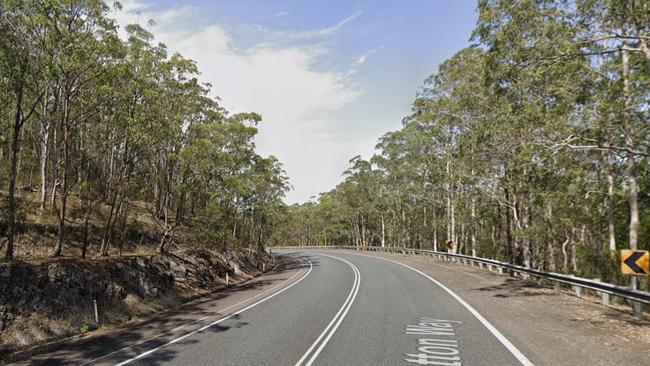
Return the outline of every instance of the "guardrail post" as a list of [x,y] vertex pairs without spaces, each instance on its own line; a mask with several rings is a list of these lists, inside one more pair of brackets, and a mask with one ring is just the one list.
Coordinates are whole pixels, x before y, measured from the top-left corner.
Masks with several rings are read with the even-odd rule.
[[479,262],[479,267],[480,269],[484,269],[484,263],[483,262]]
[[[600,294],[601,300],[601,305],[608,306],[610,303],[610,297],[609,293],[602,292],[600,291],[596,291],[599,296]],[[599,278],[595,278],[594,281],[601,282],[601,279]]]
[[556,280],[553,280],[553,285],[554,291],[559,292],[560,290],[560,282]]
[[608,306],[609,306],[610,302],[610,293],[600,292],[599,293],[601,297],[601,305]]
[[498,265],[497,270],[499,274],[503,274],[503,267],[499,266]]
[[580,298],[582,297],[582,287],[573,285],[572,287],[577,297]]
[[641,318],[643,317],[644,305],[643,303],[637,301],[633,301],[633,299],[631,302],[633,309],[634,316],[637,317]]
[[[575,285],[571,285],[572,288],[578,298],[581,298],[582,296],[582,287]],[[569,277],[575,277],[575,275],[569,275]]]

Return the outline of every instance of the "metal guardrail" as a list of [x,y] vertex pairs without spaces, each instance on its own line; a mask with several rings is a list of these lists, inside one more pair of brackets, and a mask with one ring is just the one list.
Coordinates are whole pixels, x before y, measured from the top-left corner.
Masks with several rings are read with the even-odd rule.
[[626,287],[590,279],[552,272],[546,272],[495,260],[436,251],[415,249],[399,247],[366,247],[344,246],[304,246],[302,247],[274,247],[278,249],[317,249],[369,251],[421,255],[449,261],[460,262],[465,265],[478,266],[482,269],[486,267],[492,272],[495,268],[500,274],[506,271],[513,276],[520,275],[524,280],[533,277],[540,281],[547,280],[552,282],[555,290],[559,290],[562,284],[570,285],[578,297],[582,297],[582,289],[587,289],[595,291],[601,296],[601,303],[609,306],[610,295],[619,297],[627,300],[633,308],[635,316],[642,316],[644,304],[650,304],[650,293]]

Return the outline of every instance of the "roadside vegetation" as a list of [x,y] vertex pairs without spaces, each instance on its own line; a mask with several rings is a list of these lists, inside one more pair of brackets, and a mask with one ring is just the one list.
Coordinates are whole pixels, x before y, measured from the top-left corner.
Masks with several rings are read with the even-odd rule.
[[213,249],[262,248],[272,229],[273,217],[284,206],[281,200],[289,185],[280,164],[273,156],[263,157],[256,152],[253,140],[262,117],[255,113],[230,114],[221,107],[208,85],[200,83],[196,62],[171,53],[140,25],[131,25],[121,30],[108,15],[114,5],[98,0],[7,0],[0,3],[0,196],[1,200],[0,249],[5,259],[22,259],[48,256],[87,257],[132,253],[143,247],[150,254],[199,245]]
[[650,124],[648,106],[650,99],[650,3],[642,1],[610,0],[546,1],[478,0],[479,19],[471,37],[473,46],[460,50],[423,83],[400,130],[385,134],[376,144],[377,154],[370,159],[352,158],[343,182],[314,201],[290,207],[276,233],[275,242],[299,245],[400,246],[447,251],[446,241],[453,243],[452,252],[488,257],[550,271],[559,271],[627,283],[619,273],[617,254],[621,248],[650,249]]

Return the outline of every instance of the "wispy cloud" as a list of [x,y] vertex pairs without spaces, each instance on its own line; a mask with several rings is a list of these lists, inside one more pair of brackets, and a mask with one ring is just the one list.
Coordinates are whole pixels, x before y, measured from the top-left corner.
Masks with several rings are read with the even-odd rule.
[[276,17],[286,17],[290,15],[291,13],[288,11],[282,11],[277,13],[276,12]]
[[244,26],[251,29],[260,35],[260,37],[266,38],[278,42],[308,41],[328,39],[340,32],[347,24],[352,22],[362,14],[361,10],[354,13],[344,18],[332,26],[322,28],[303,30],[280,30],[272,29],[259,25],[252,25]]
[[357,56],[354,60],[354,61],[349,68],[347,74],[347,76],[351,76],[357,73],[359,68],[362,65],[367,61],[370,56],[384,49],[383,45],[380,46],[375,48],[367,51]]
[[[284,164],[296,191],[289,193],[288,202],[300,201],[315,191],[325,191],[331,188],[331,176],[337,177],[341,168],[336,161],[347,161],[348,153],[328,137],[326,126],[336,123],[331,114],[355,101],[362,93],[344,71],[316,69],[315,64],[328,55],[327,50],[318,46],[319,41],[334,34],[359,16],[360,12],[351,15],[331,27],[303,32],[283,32],[286,36],[295,39],[314,39],[313,44],[307,46],[261,41],[250,47],[241,49],[232,34],[220,24],[202,19],[200,10],[190,6],[181,6],[155,12],[145,3],[132,0],[125,0],[123,11],[115,15],[119,25],[124,25],[141,20],[141,24],[154,33],[156,40],[167,44],[170,50],[180,52],[186,57],[196,60],[202,73],[202,81],[212,83],[215,95],[220,96],[225,107],[235,112],[254,111],[261,113],[264,120],[259,126],[260,132],[255,142],[262,153],[276,155]],[[149,19],[155,20],[156,25],[151,27],[146,25]]]
[[369,50],[358,56],[355,63],[358,65],[365,63],[369,56],[378,52],[384,49],[383,45],[379,46],[379,47]]

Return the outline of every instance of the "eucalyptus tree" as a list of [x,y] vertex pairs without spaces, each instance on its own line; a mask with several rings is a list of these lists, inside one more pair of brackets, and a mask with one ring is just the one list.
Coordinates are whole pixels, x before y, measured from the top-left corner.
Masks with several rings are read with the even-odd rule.
[[18,163],[21,146],[21,132],[24,126],[33,116],[43,97],[45,86],[48,82],[44,75],[51,60],[48,56],[47,41],[44,36],[47,25],[47,15],[57,10],[58,3],[46,1],[11,0],[0,3],[0,76],[1,84],[6,96],[13,119],[11,131],[11,152],[6,213],[7,219],[7,245],[5,257],[9,260],[13,258],[17,213],[16,185],[18,174]]
[[[581,30],[579,41],[582,47],[578,55],[568,55],[576,58],[587,54],[600,73],[601,82],[606,88],[601,96],[601,117],[609,131],[606,137],[592,138],[581,136],[573,137],[583,144],[582,148],[601,149],[624,159],[625,163],[624,173],[626,182],[630,216],[629,225],[629,246],[634,249],[638,248],[639,212],[639,185],[637,181],[637,167],[639,163],[647,162],[650,146],[647,105],[649,96],[647,90],[650,74],[650,5],[641,1],[577,1],[578,17]],[[610,248],[615,248],[613,236],[610,228]]]
[[[290,209],[295,213],[320,221],[324,210],[334,211],[327,216],[348,218],[372,205],[390,216],[386,226],[391,244],[418,247],[431,242],[437,250],[440,237],[452,243],[455,251],[501,259],[532,267],[615,279],[612,256],[617,247],[617,236],[628,236],[630,248],[638,246],[638,235],[650,234],[650,221],[643,219],[650,203],[643,191],[649,186],[647,151],[650,140],[648,118],[648,5],[642,2],[594,1],[479,0],[479,19],[472,38],[474,46],[461,50],[439,66],[437,72],[425,81],[413,104],[412,113],[404,119],[402,129],[383,135],[377,146],[378,154],[371,159],[372,169],[379,173],[359,188],[359,158],[354,160],[343,183],[321,196],[318,203]],[[630,216],[628,235],[624,235],[618,223],[624,212]],[[358,199],[368,187],[375,187],[370,202]],[[623,189],[627,194],[627,210],[619,198]]]
[[[282,214],[281,198],[288,188],[287,177],[275,157],[262,157],[256,152],[254,140],[261,117],[255,113],[228,114],[211,95],[210,85],[201,83],[197,64],[179,54],[168,55],[165,45],[155,43],[153,35],[138,25],[125,26],[126,39],[118,38],[115,22],[107,17],[108,5],[102,0],[11,0],[0,3],[0,141],[0,187],[4,188],[5,174],[9,185],[7,204],[0,230],[8,239],[6,258],[12,258],[19,211],[17,183],[24,181],[26,190],[32,190],[34,171],[40,179],[39,209],[42,216],[50,215],[46,202],[49,195],[51,211],[56,211],[58,231],[52,255],[63,255],[64,243],[76,241],[65,229],[82,229],[81,256],[86,256],[96,238],[91,227],[100,220],[100,256],[109,255],[116,242],[121,253],[127,227],[135,206],[146,207],[158,229],[159,251],[164,252],[181,238],[175,230],[180,227],[195,240],[222,247],[246,245],[259,248],[271,237],[275,222]],[[18,175],[22,169],[28,171],[24,178]]]
[[79,162],[74,162],[76,141],[80,132],[80,125],[95,117],[100,101],[92,101],[98,104],[91,104],[83,98],[94,93],[97,87],[95,83],[105,74],[104,60],[112,56],[108,53],[107,42],[112,42],[116,40],[114,23],[105,16],[109,9],[102,1],[67,1],[60,4],[48,17],[49,34],[56,49],[56,58],[52,60],[53,78],[60,93],[61,105],[59,129],[61,154],[61,167],[60,176],[61,186],[58,233],[56,245],[53,251],[54,256],[60,255],[65,237],[68,197],[77,180],[75,168]]

